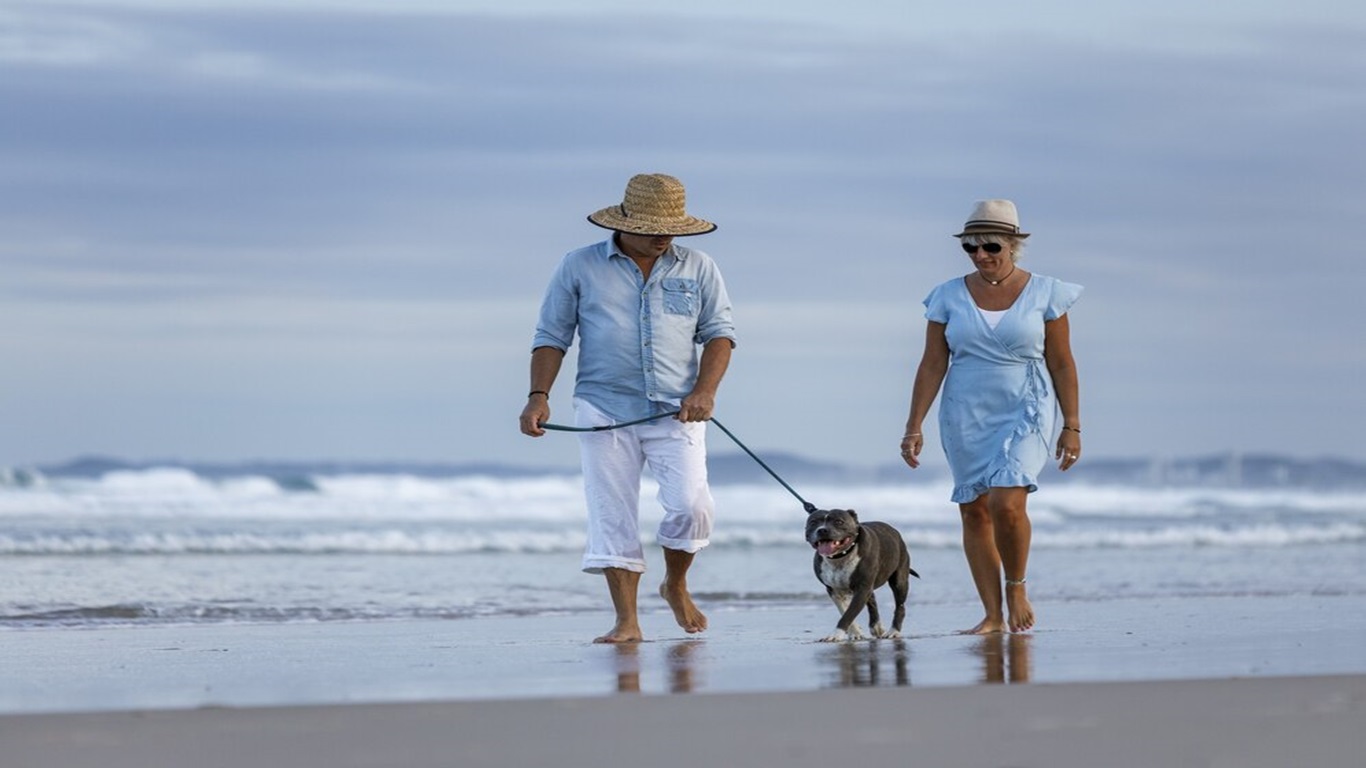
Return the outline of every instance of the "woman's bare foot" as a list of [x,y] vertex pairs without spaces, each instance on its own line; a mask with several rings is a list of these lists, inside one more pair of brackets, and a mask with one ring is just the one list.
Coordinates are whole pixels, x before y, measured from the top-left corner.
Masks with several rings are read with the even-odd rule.
[[958,634],[973,635],[983,635],[1003,633],[1006,632],[1006,624],[1003,618],[999,616],[994,617],[988,616],[977,625],[971,629],[961,630]]
[[706,616],[699,610],[692,600],[685,586],[671,587],[667,581],[660,586],[659,593],[673,611],[677,622],[686,632],[691,633],[701,632],[707,629],[708,623]]
[[619,623],[608,633],[593,640],[595,644],[637,643],[643,641],[643,635],[638,624],[630,624],[624,625]]
[[1035,622],[1035,615],[1027,595],[1026,586],[1023,582],[1017,583],[1007,582],[1005,591],[1006,601],[1009,617],[1009,628],[1011,632],[1022,632],[1027,631],[1033,627]]

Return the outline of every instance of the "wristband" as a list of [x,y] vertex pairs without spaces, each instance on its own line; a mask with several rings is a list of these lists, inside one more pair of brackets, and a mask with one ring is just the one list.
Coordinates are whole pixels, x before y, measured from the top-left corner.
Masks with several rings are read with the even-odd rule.
[[1061,429],[1063,430],[1072,431],[1078,434],[1081,434],[1081,429],[1067,426],[1063,426]]
[[548,391],[540,390],[533,390],[529,392],[527,397],[529,398],[538,394],[546,396],[548,400],[549,393]]

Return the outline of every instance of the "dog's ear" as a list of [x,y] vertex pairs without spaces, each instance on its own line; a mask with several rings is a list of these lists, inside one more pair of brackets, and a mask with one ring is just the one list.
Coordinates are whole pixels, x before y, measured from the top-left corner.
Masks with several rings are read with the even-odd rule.
[[856,511],[852,509],[846,510],[851,518],[852,518],[854,522],[858,523],[858,517]]

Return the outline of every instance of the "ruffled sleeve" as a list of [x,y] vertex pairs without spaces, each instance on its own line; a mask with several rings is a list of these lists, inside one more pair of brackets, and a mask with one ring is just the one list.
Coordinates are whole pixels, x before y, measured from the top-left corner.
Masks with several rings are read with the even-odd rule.
[[1054,279],[1050,297],[1044,315],[1045,322],[1055,320],[1067,312],[1080,296],[1084,289],[1083,286]]
[[925,316],[927,320],[939,323],[948,324],[949,314],[945,294],[945,284],[940,284],[931,291],[923,301],[926,308]]

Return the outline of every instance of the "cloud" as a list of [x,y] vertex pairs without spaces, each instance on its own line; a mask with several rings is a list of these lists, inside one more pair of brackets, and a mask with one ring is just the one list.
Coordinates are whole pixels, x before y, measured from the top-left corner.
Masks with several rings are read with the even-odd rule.
[[[1167,445],[1176,430],[1190,450],[1240,446],[1358,451],[1354,433],[1337,419],[1288,413],[1287,399],[1331,395],[1346,409],[1366,406],[1347,386],[1362,374],[1349,273],[1361,250],[1336,233],[1364,208],[1357,134],[1366,106],[1356,75],[1366,61],[1366,22],[1354,8],[1329,19],[1252,2],[1236,20],[1160,4],[1114,23],[1032,7],[990,27],[955,16],[890,14],[825,23],[827,11],[796,3],[779,18],[710,4],[670,13],[500,13],[474,2],[458,13],[418,2],[394,7],[352,3],[344,13],[308,3],[262,4],[21,3],[1,13],[0,264],[0,300],[28,331],[0,338],[0,354],[29,364],[4,399],[88,416],[112,451],[242,454],[278,449],[316,455],[344,444],[359,457],[538,452],[509,429],[520,395],[534,305],[559,254],[602,235],[582,217],[619,196],[626,177],[642,169],[675,172],[689,184],[689,207],[722,227],[696,243],[720,259],[740,314],[742,345],[724,395],[748,419],[763,413],[778,445],[815,443],[812,453],[880,460],[882,433],[899,429],[922,328],[919,301],[933,284],[967,269],[948,236],[977,197],[1016,197],[1032,231],[1029,267],[1088,285],[1075,325],[1086,407],[1101,425],[1088,449],[1132,454]],[[53,430],[29,423],[0,437],[0,462],[80,452],[92,434],[75,423]],[[432,429],[431,413],[462,414],[483,440],[466,446]],[[167,426],[158,404],[174,401],[178,414],[219,425],[210,438]],[[69,385],[97,368],[123,409]],[[274,428],[234,429],[240,419],[209,401],[258,409]],[[329,413],[353,438],[309,441]],[[2,418],[28,406],[0,405]]]

